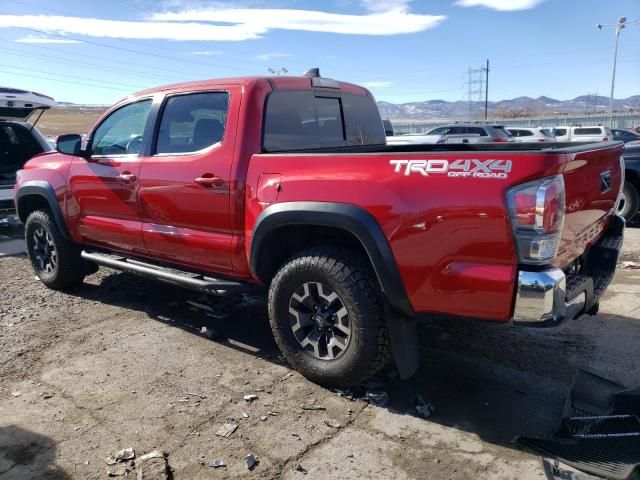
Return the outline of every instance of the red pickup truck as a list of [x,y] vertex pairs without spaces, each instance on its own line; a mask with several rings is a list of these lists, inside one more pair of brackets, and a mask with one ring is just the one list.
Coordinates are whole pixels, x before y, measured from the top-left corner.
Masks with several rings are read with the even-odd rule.
[[15,204],[25,226],[28,253],[36,273],[45,285],[58,290],[74,286],[102,265],[222,296],[258,283],[268,288],[269,317],[276,341],[289,363],[313,381],[326,385],[355,385],[373,375],[392,354],[403,378],[417,369],[416,319],[422,316],[466,317],[525,325],[549,325],[597,310],[599,299],[612,277],[622,240],[624,221],[614,213],[623,179],[622,143],[564,144],[386,145],[383,125],[372,95],[364,88],[311,74],[301,77],[241,78],[185,83],[147,90],[127,97],[104,114],[86,136],[64,135],[57,140],[57,152],[44,153],[29,161],[16,177]]

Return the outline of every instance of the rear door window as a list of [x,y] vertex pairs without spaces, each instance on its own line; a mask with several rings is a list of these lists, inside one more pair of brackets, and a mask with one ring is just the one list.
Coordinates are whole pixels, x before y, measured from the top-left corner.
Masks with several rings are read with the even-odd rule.
[[565,128],[557,128],[555,129],[554,130],[554,136],[563,136],[567,135],[567,129]]
[[478,127],[468,127],[467,129],[467,133],[469,134],[481,136],[488,136],[484,128]]
[[602,129],[600,127],[597,127],[593,128],[575,128],[574,133],[576,135],[602,135],[603,133]]
[[155,148],[155,154],[161,154],[193,153],[208,148],[223,140],[229,104],[229,94],[225,92],[204,92],[172,96],[167,99],[163,112]]

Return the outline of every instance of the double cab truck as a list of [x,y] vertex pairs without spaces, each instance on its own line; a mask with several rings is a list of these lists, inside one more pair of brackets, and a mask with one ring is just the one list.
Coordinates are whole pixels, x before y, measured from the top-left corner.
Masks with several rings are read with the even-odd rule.
[[102,265],[216,295],[226,295],[257,283],[268,290],[268,313],[275,340],[289,363],[312,381],[325,385],[357,385],[376,373],[392,356],[403,379],[413,374],[419,363],[416,322],[422,317],[468,318],[527,326],[549,326],[597,311],[598,301],[613,275],[623,236],[624,220],[615,213],[623,178],[620,143],[386,145],[384,127],[372,95],[362,87],[321,77],[313,71],[302,77],[258,77],[200,81],[151,89],[129,96],[107,111],[86,135],[64,135],[57,139],[57,150],[31,159],[17,175],[14,201],[24,225],[29,257],[42,284],[54,289],[74,288]]

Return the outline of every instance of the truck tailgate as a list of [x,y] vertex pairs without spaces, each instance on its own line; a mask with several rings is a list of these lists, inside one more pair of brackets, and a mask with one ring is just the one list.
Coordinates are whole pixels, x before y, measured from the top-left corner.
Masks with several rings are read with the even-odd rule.
[[559,254],[556,260],[556,266],[564,267],[581,255],[589,245],[596,241],[605,228],[616,203],[623,179],[623,172],[620,159],[623,151],[623,144],[619,142],[609,142],[605,143],[585,145],[567,153],[567,162],[563,172],[566,192],[566,213]]

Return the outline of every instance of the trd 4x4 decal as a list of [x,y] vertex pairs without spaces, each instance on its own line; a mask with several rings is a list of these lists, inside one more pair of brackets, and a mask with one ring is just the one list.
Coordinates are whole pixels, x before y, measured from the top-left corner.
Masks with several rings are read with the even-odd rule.
[[445,159],[415,160],[408,160],[390,160],[390,164],[395,167],[395,173],[402,173],[406,176],[416,173],[426,176],[433,174],[445,174],[450,177],[465,177],[506,179],[511,170],[512,160],[498,160],[490,159],[486,160],[472,159],[460,159],[450,162]]

